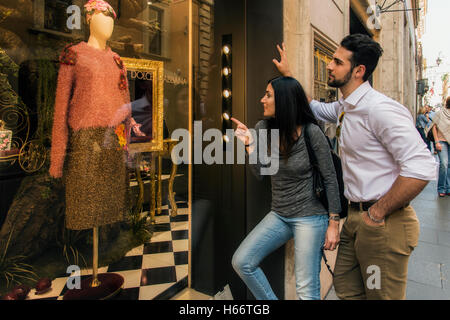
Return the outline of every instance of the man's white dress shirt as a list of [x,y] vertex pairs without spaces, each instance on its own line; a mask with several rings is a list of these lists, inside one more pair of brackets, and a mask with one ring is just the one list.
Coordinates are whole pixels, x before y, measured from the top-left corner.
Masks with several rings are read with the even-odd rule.
[[373,89],[369,82],[365,82],[352,93],[348,98],[331,103],[323,103],[313,100],[310,105],[317,119],[328,122],[337,123],[341,113],[345,112],[339,140],[343,171],[346,198],[354,202],[376,201],[385,195],[391,188],[398,176],[414,178],[428,181],[436,180],[437,169],[435,160],[426,146],[415,127],[412,116],[406,107]]

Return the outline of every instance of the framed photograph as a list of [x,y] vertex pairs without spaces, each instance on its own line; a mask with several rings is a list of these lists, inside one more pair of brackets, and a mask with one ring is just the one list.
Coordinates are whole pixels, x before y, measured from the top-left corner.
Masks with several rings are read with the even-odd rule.
[[122,58],[124,64],[127,70],[127,78],[128,78],[133,121],[137,124],[131,133],[131,142],[129,151],[132,153],[144,152],[163,151],[163,111],[164,69],[163,62],[143,59]]

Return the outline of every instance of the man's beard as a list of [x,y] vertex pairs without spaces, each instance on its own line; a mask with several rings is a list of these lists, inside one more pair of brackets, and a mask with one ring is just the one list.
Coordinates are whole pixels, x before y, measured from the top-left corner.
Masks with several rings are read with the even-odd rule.
[[340,88],[344,86],[351,80],[352,74],[353,69],[348,73],[346,74],[343,80],[336,80],[338,79],[331,80],[331,78],[328,82],[328,86],[332,87],[333,88]]

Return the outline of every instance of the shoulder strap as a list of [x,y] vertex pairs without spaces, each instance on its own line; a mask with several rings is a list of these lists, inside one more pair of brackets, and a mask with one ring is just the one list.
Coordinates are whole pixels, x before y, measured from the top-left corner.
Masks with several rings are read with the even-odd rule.
[[[310,123],[306,125],[304,129],[304,135],[305,143],[307,147],[308,152],[311,164],[314,166],[318,166],[317,158],[316,157],[313,149],[311,145],[311,142],[308,131],[312,124]],[[320,130],[325,137],[327,141],[331,152],[333,149],[330,139],[325,135],[319,127]]]
[[311,165],[313,166],[317,165],[317,160],[316,158],[313,150],[311,144],[308,131],[311,124],[307,124],[304,129],[304,138],[308,153]]

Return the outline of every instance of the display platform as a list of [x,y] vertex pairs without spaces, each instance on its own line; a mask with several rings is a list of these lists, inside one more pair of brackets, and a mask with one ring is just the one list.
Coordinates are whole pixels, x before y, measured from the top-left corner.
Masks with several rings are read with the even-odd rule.
[[[170,217],[167,205],[163,207],[162,214],[157,216],[151,241],[128,252],[126,256],[119,261],[106,267],[99,268],[99,273],[111,272],[116,273],[124,277],[123,290],[111,300],[142,300],[169,299],[177,293],[187,287],[188,265],[188,212],[187,203],[178,201],[177,205],[179,209],[177,217]],[[42,295],[36,295],[34,288],[29,292],[27,300],[43,299],[48,300],[61,300],[68,289],[66,285],[68,277],[61,277],[52,280],[52,290]],[[81,270],[81,281],[91,276],[93,270]]]

